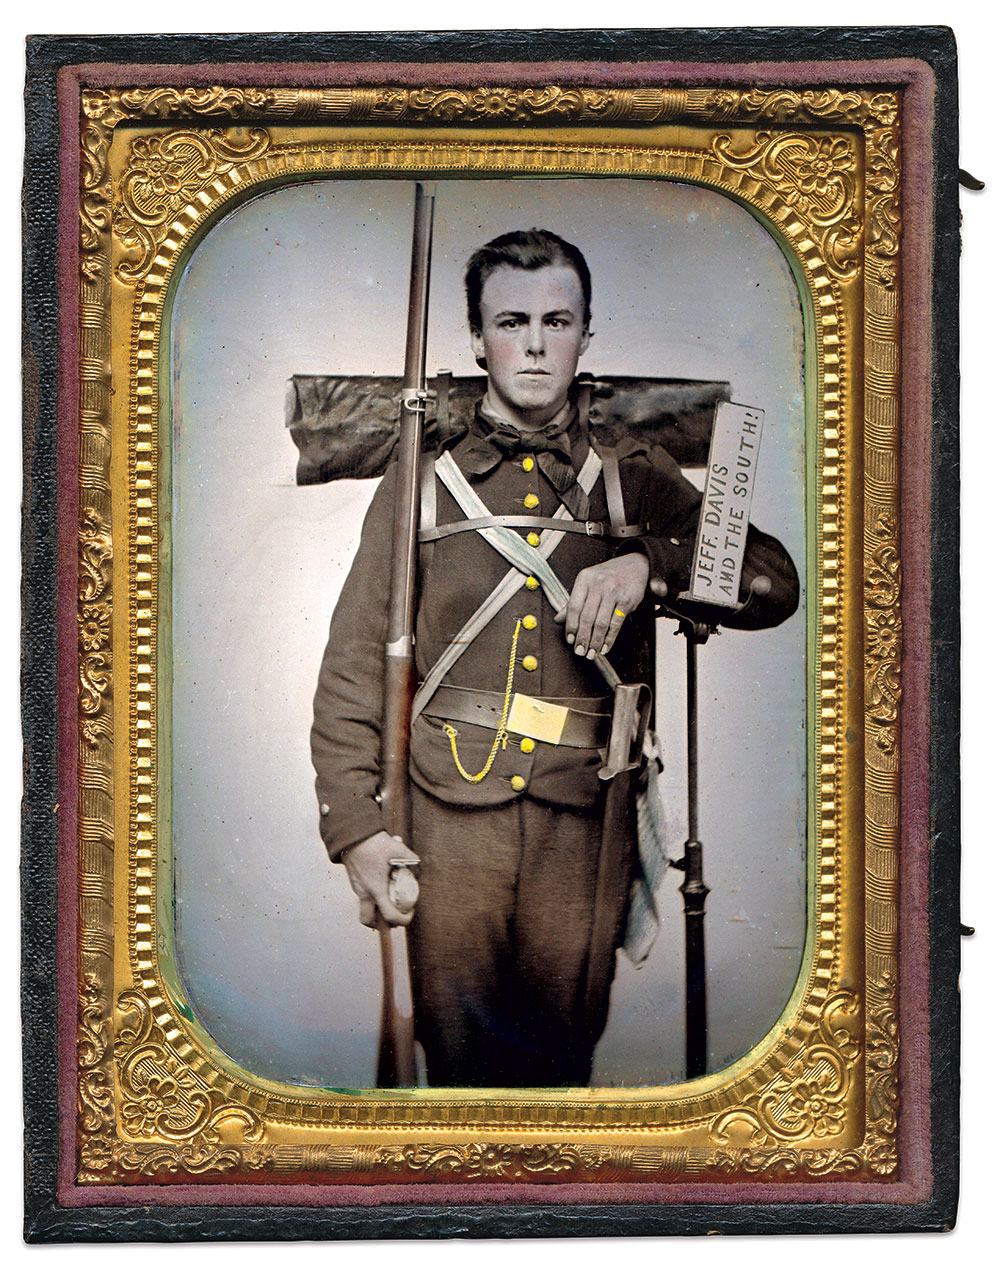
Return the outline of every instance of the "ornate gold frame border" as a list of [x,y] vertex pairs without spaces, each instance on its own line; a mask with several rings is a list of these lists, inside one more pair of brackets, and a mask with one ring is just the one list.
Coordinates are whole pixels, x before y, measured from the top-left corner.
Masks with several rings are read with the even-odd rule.
[[[297,1173],[321,1180],[587,1180],[893,1175],[896,1169],[898,737],[900,635],[897,500],[900,209],[898,99],[890,92],[686,89],[541,89],[138,89],[83,92],[80,269],[80,862],[79,1181],[206,1179],[273,1180]],[[704,1093],[601,1099],[598,1110],[577,1100],[311,1096],[235,1074],[198,1044],[164,994],[155,954],[155,653],[157,566],[157,392],[159,321],[171,269],[194,232],[225,201],[283,177],[389,170],[668,176],[698,181],[734,194],[770,222],[793,253],[812,297],[817,351],[817,761],[818,837],[815,954],[795,1019],[760,1058],[744,1060],[735,1078],[713,1078]],[[844,578],[864,572],[864,979],[844,988],[844,857],[850,795],[843,782],[851,715],[861,716],[843,680],[852,595]],[[132,985],[115,995],[122,926],[116,906],[113,687],[124,684],[120,655],[112,661],[113,540],[127,539],[128,611],[113,615],[128,640],[128,955]],[[127,528],[113,527],[111,293],[115,280],[134,292],[129,377]],[[864,417],[863,543],[847,531],[845,425],[861,403]],[[703,151],[641,138],[666,124],[717,128]],[[114,131],[121,123],[149,125],[132,140],[127,168],[115,183],[109,160]],[[844,318],[842,294],[863,293],[863,372],[850,373],[856,327]],[[327,139],[285,141],[288,127],[320,127]],[[390,1144],[391,1130],[421,1131],[424,1140]],[[389,140],[372,139],[371,125],[391,128]],[[364,141],[333,132],[365,126]]]

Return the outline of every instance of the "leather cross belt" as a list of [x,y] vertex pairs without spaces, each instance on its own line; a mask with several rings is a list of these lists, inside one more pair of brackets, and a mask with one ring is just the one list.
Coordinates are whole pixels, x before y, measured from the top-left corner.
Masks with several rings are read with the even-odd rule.
[[[610,702],[603,699],[557,698],[542,699],[522,694],[513,694],[506,726],[507,732],[555,745],[594,750],[606,745],[610,726]],[[504,694],[441,684],[423,710],[428,717],[477,725],[495,731],[499,726],[504,706]],[[579,709],[580,704],[593,706],[593,711]]]
[[417,536],[421,543],[436,541],[455,534],[495,527],[526,528],[584,534],[593,537],[603,537],[626,538],[649,534],[649,524],[641,524],[617,526],[599,521],[581,521],[565,518],[507,514],[468,518],[451,523],[421,529]]

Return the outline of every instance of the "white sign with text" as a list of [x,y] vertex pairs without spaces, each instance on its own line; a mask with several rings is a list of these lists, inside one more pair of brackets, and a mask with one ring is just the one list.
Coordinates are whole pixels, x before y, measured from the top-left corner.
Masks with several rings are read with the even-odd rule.
[[739,605],[739,587],[750,517],[750,509],[764,418],[764,410],[733,403],[720,403],[716,412],[689,591],[681,596],[705,602],[732,607]]

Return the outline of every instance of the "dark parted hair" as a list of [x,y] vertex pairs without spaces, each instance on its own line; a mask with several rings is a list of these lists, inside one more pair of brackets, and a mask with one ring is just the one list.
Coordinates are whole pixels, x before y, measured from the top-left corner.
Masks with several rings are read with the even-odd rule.
[[481,333],[481,295],[486,278],[499,267],[511,267],[529,271],[552,265],[566,265],[574,269],[580,280],[584,301],[583,323],[585,330],[589,328],[591,317],[591,275],[583,254],[578,248],[549,230],[534,228],[509,232],[497,237],[473,253],[466,267],[465,280],[469,326],[474,333]]

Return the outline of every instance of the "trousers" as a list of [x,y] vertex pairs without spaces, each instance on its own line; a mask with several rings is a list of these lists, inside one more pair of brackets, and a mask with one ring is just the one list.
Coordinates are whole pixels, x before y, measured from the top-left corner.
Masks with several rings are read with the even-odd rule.
[[[563,810],[525,798],[486,810],[444,803],[413,786],[413,843],[420,857],[420,897],[409,934],[416,1035],[425,1050],[429,1085],[441,1087],[586,1087],[590,1078],[594,1049],[607,1019],[616,948],[620,940],[635,852],[635,836],[617,842],[621,866],[610,891],[596,891],[601,831],[600,811]],[[613,902],[612,935],[595,943],[594,913],[598,900]],[[595,954],[601,967],[597,992],[586,987],[589,963]]]

